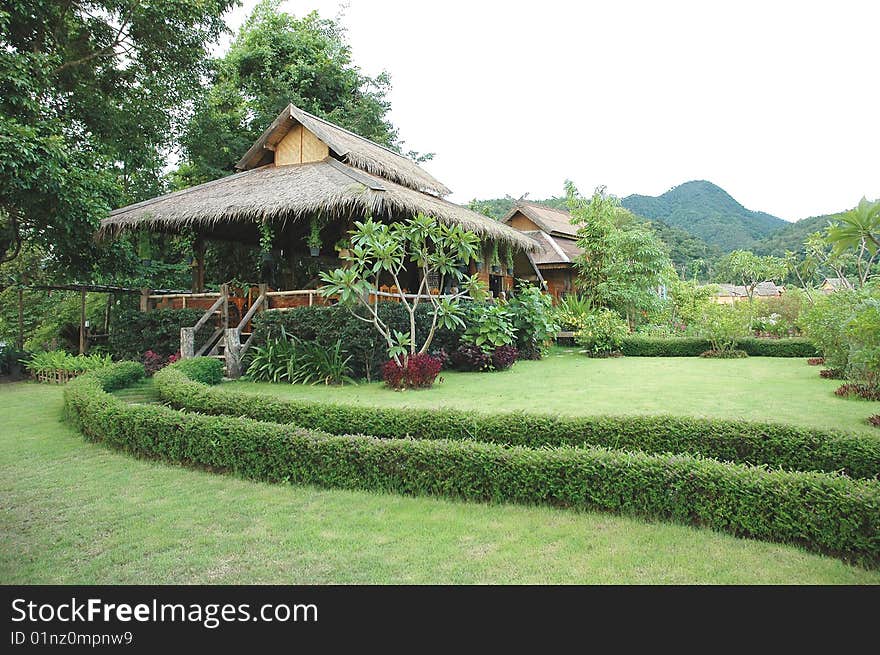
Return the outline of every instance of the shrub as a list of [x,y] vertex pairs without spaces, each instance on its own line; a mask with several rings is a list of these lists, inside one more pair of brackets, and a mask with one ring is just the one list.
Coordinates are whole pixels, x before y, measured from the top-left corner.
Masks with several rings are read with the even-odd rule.
[[717,303],[710,303],[704,307],[701,315],[698,320],[698,329],[701,336],[708,340],[711,344],[710,350],[720,353],[735,350],[737,341],[742,339],[748,335],[749,331],[748,321],[741,310],[735,306],[729,306]]
[[178,363],[163,370],[156,375],[156,387],[163,400],[176,407],[207,414],[233,414],[285,423],[336,434],[359,433],[381,438],[407,435],[419,439],[473,440],[531,447],[591,445],[657,453],[697,454],[722,460],[798,470],[841,471],[855,477],[875,478],[880,475],[880,440],[835,432],[795,427],[782,424],[667,416],[601,416],[573,417],[518,413],[485,414],[448,409],[381,408],[282,400],[240,392],[212,389],[190,381]]
[[860,291],[843,289],[826,296],[818,297],[813,305],[802,313],[801,322],[807,337],[813,342],[830,367],[846,370],[849,364],[850,348],[846,333],[846,327],[856,308],[864,294]]
[[511,368],[518,358],[518,350],[514,346],[507,345],[496,348],[492,355],[492,367],[496,370],[505,370]]
[[468,326],[462,337],[462,341],[472,344],[480,348],[485,352],[490,353],[500,346],[514,344],[516,334],[513,324],[513,315],[503,304],[474,303],[469,311],[466,322]]
[[151,376],[156,372],[165,366],[174,362],[180,359],[180,353],[178,352],[167,357],[162,356],[149,349],[142,357],[142,361],[145,367],[146,375]]
[[[516,335],[515,345],[520,358],[531,359],[540,359],[552,342],[559,328],[554,318],[552,301],[550,296],[541,292],[537,287],[530,285],[524,285],[519,288],[507,306],[512,316],[512,320]],[[514,360],[510,361],[511,366]]]
[[824,369],[820,370],[820,377],[827,379],[844,379],[844,372],[840,369],[829,368],[831,369]]
[[878,415],[873,415],[869,417],[868,417],[867,421],[869,424],[874,426],[880,428],[880,414],[876,414]]
[[224,367],[223,363],[218,359],[210,357],[198,357],[180,360],[173,365],[173,368],[193,380],[204,385],[215,385],[220,383],[223,379]]
[[[711,342],[702,338],[662,338],[631,335],[621,342],[621,352],[627,356],[664,357],[695,357],[711,349]],[[809,357],[816,354],[816,348],[804,338],[764,339],[746,337],[735,342],[735,349],[742,350],[752,356],[775,357]]]
[[834,393],[838,396],[850,398],[854,397],[869,400],[880,400],[880,389],[868,384],[852,383],[847,383],[840,386]]
[[[470,441],[402,439],[379,439],[362,436],[335,436],[317,431],[235,417],[186,414],[158,405],[128,405],[104,392],[102,380],[87,374],[67,386],[64,396],[68,414],[87,438],[140,455],[232,472],[251,479],[423,495],[438,495],[475,501],[534,503],[608,511],[712,527],[739,535],[802,544],[816,551],[834,553],[870,566],[880,564],[880,487],[877,482],[824,473],[777,471],[684,455],[633,453],[594,447],[531,449]],[[159,373],[170,383],[181,371],[170,366]]]
[[430,388],[442,369],[442,362],[437,358],[425,353],[410,356],[403,366],[391,358],[383,367],[383,379],[387,386],[393,389],[400,390],[408,388]]
[[[257,313],[253,321],[254,329],[253,345],[245,359],[248,365],[260,348],[266,347],[270,340],[282,338],[282,327],[286,337],[296,337],[303,341],[314,341],[325,347],[330,347],[337,342],[341,342],[350,358],[351,377],[372,379],[381,373],[381,368],[388,358],[387,345],[371,325],[356,317],[346,307],[336,305],[327,307],[316,306],[295,308],[287,311],[270,310]],[[409,318],[406,310],[397,303],[385,302],[379,304],[379,317],[393,329],[403,332],[409,332]],[[458,347],[464,328],[449,329],[438,328],[432,341],[432,348],[452,352]],[[430,329],[430,308],[421,304],[416,309],[415,316],[419,339]],[[469,303],[461,302],[462,307],[468,307]]]
[[567,295],[560,299],[554,309],[554,317],[561,330],[570,331],[576,331],[580,329],[583,318],[593,310],[590,302],[586,297],[575,295]]
[[825,359],[822,357],[812,357],[807,360],[808,365],[817,366],[825,364]]
[[575,335],[576,342],[592,356],[604,356],[618,350],[629,333],[627,323],[614,312],[608,309],[602,308],[593,311],[582,317],[579,329]]
[[481,348],[475,345],[467,343],[463,343],[451,354],[451,359],[454,367],[459,370],[464,371],[479,371],[488,370],[492,365],[492,356]]
[[[194,326],[205,310],[183,309],[156,309],[148,312],[120,309],[112,312],[107,347],[114,359],[140,360],[143,354],[150,350],[165,358],[178,352],[180,347],[180,328]],[[203,343],[210,335],[215,328],[209,322],[196,334],[196,344]]]

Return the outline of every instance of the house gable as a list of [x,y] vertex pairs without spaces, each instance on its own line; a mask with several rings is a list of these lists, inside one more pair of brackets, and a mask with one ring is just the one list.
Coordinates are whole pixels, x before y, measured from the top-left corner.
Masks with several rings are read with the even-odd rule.
[[279,166],[321,161],[329,156],[329,147],[313,133],[302,125],[296,125],[275,145],[274,163]]

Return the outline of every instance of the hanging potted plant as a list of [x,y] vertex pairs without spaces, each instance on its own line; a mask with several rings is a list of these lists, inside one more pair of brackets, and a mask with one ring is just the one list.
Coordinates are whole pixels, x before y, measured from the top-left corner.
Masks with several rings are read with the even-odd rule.
[[484,252],[482,244],[479,245],[481,246],[477,249],[478,257],[475,261],[476,269],[477,272],[482,272],[484,265]]
[[491,272],[494,274],[499,274],[501,271],[498,247],[497,241],[493,243],[490,263],[491,267]]
[[310,251],[310,255],[313,257],[319,256],[322,243],[320,234],[321,226],[317,218],[313,217],[310,222],[310,233],[307,239],[307,245]]
[[273,261],[273,258],[271,252],[274,241],[274,231],[272,227],[266,223],[259,223],[259,241],[261,257],[261,261],[264,263],[269,263]]
[[349,256],[351,246],[350,241],[346,238],[344,238],[339,240],[335,243],[334,248],[337,251],[340,258],[343,259]]
[[514,272],[514,257],[513,250],[512,246],[507,246],[506,251],[506,267],[508,276],[513,276]]

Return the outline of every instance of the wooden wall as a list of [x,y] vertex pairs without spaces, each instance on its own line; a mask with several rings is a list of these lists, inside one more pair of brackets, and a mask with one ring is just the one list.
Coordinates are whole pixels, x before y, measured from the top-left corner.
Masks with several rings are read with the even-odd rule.
[[328,146],[312,133],[301,125],[296,125],[275,147],[275,165],[284,165],[306,163],[320,161],[326,158],[329,154]]

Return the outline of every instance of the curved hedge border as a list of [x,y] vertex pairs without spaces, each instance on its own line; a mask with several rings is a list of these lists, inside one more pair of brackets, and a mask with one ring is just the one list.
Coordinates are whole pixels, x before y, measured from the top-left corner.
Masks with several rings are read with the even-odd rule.
[[477,501],[532,503],[606,511],[707,526],[737,535],[801,544],[816,551],[836,554],[869,566],[880,566],[880,483],[821,473],[775,471],[689,456],[630,453],[594,447],[533,449],[467,441],[443,440],[383,439],[361,436],[334,436],[295,427],[240,418],[183,413],[163,406],[129,405],[105,392],[139,376],[125,363],[107,372],[83,374],[64,389],[67,412],[87,438],[140,455],[232,472],[248,478],[345,488],[390,491],[416,495],[438,495]]
[[571,417],[517,413],[482,414],[450,409],[435,410],[365,407],[275,399],[250,393],[210,388],[193,379],[189,366],[220,367],[219,361],[207,359],[203,365],[194,359],[174,364],[156,374],[155,383],[161,398],[176,408],[214,415],[232,415],[295,425],[334,434],[359,433],[381,438],[410,437],[420,439],[470,440],[529,447],[590,445],[655,453],[695,454],[726,461],[805,471],[844,472],[853,478],[876,478],[880,473],[880,439],[776,424],[666,416],[619,416]]
[[[679,337],[672,338],[629,336],[622,342],[621,351],[624,356],[649,357],[695,357],[712,348],[711,343],[706,339]],[[819,354],[815,346],[805,338],[784,338],[776,339],[751,337],[738,340],[735,348],[744,351],[751,356],[809,358]]]

